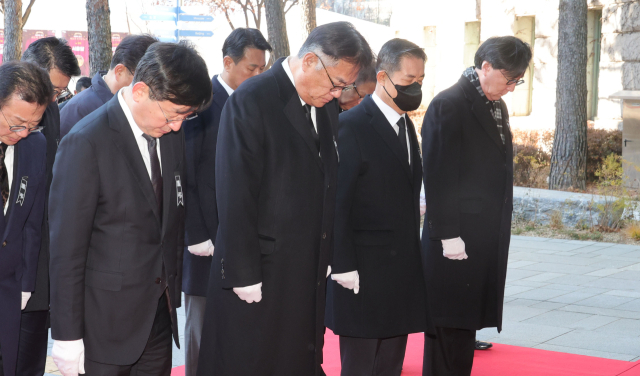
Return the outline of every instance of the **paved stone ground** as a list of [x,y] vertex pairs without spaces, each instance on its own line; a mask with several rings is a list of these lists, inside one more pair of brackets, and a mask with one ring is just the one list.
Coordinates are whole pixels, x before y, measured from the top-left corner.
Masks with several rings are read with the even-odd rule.
[[[511,243],[505,298],[503,330],[499,335],[495,328],[478,331],[478,339],[505,344],[629,361],[640,361],[640,247],[631,245],[513,236]],[[174,346],[173,366],[184,365],[184,353]],[[184,308],[178,310],[179,326],[184,327]],[[53,362],[46,372],[57,373]]]

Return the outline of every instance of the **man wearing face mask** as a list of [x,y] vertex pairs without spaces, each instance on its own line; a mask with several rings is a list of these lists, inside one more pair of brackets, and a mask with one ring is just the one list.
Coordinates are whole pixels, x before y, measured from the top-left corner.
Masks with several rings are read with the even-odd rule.
[[421,85],[424,78],[424,66],[427,58],[423,50],[413,43],[402,39],[393,39],[383,45],[377,60],[377,85],[373,95],[365,97],[360,105],[340,115],[338,185],[335,230],[336,238],[331,280],[328,285],[326,325],[340,336],[341,376],[397,376],[401,374],[408,334],[426,331],[426,298],[420,251],[420,208],[419,199],[422,181],[422,167],[419,146],[415,129],[406,112],[418,109],[422,99]]
[[530,62],[532,54],[529,46],[515,37],[491,37],[479,47],[474,60],[475,66],[466,69],[457,83],[434,98],[426,113],[422,130],[425,187],[427,208],[422,239],[430,317],[435,327],[435,336],[426,335],[424,351],[424,375],[466,376],[471,374],[474,352],[476,331],[486,327],[496,327],[501,330],[504,293],[511,225],[513,186],[512,144],[507,107],[501,98],[520,84]]

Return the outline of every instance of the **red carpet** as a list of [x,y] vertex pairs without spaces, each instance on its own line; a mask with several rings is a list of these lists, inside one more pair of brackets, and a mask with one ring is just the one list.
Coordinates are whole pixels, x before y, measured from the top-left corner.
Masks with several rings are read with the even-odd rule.
[[[640,376],[640,362],[630,362],[563,353],[508,345],[494,344],[492,349],[485,351],[476,351],[472,376],[636,376]],[[402,376],[422,376],[423,334],[415,334],[409,336],[408,344]],[[325,337],[324,360],[323,368],[328,376],[340,376],[340,363],[338,337],[328,330]],[[184,376],[184,366],[174,368],[171,376]]]

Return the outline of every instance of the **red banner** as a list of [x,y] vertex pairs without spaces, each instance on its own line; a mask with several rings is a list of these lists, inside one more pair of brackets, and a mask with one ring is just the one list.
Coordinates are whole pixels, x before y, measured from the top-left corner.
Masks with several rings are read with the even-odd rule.
[[115,53],[115,51],[118,45],[120,44],[121,40],[128,36],[128,33],[124,32],[119,32],[121,33],[112,33],[112,38],[111,36],[112,42],[112,53]]
[[80,66],[82,76],[88,76],[90,72],[89,63],[89,52],[88,33],[85,31],[62,31],[62,38],[67,40],[68,44],[72,49],[78,61],[78,65]]
[[42,38],[55,36],[55,31],[51,30],[23,30],[23,46],[22,51],[24,52],[32,42]]

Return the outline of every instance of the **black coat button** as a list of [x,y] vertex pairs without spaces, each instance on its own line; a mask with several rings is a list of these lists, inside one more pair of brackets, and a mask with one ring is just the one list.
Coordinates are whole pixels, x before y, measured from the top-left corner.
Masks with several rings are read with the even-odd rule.
[[7,245],[7,241],[4,241],[2,245],[4,247]]
[[327,235],[326,237],[326,232],[324,232],[322,236],[322,239],[326,239]]

